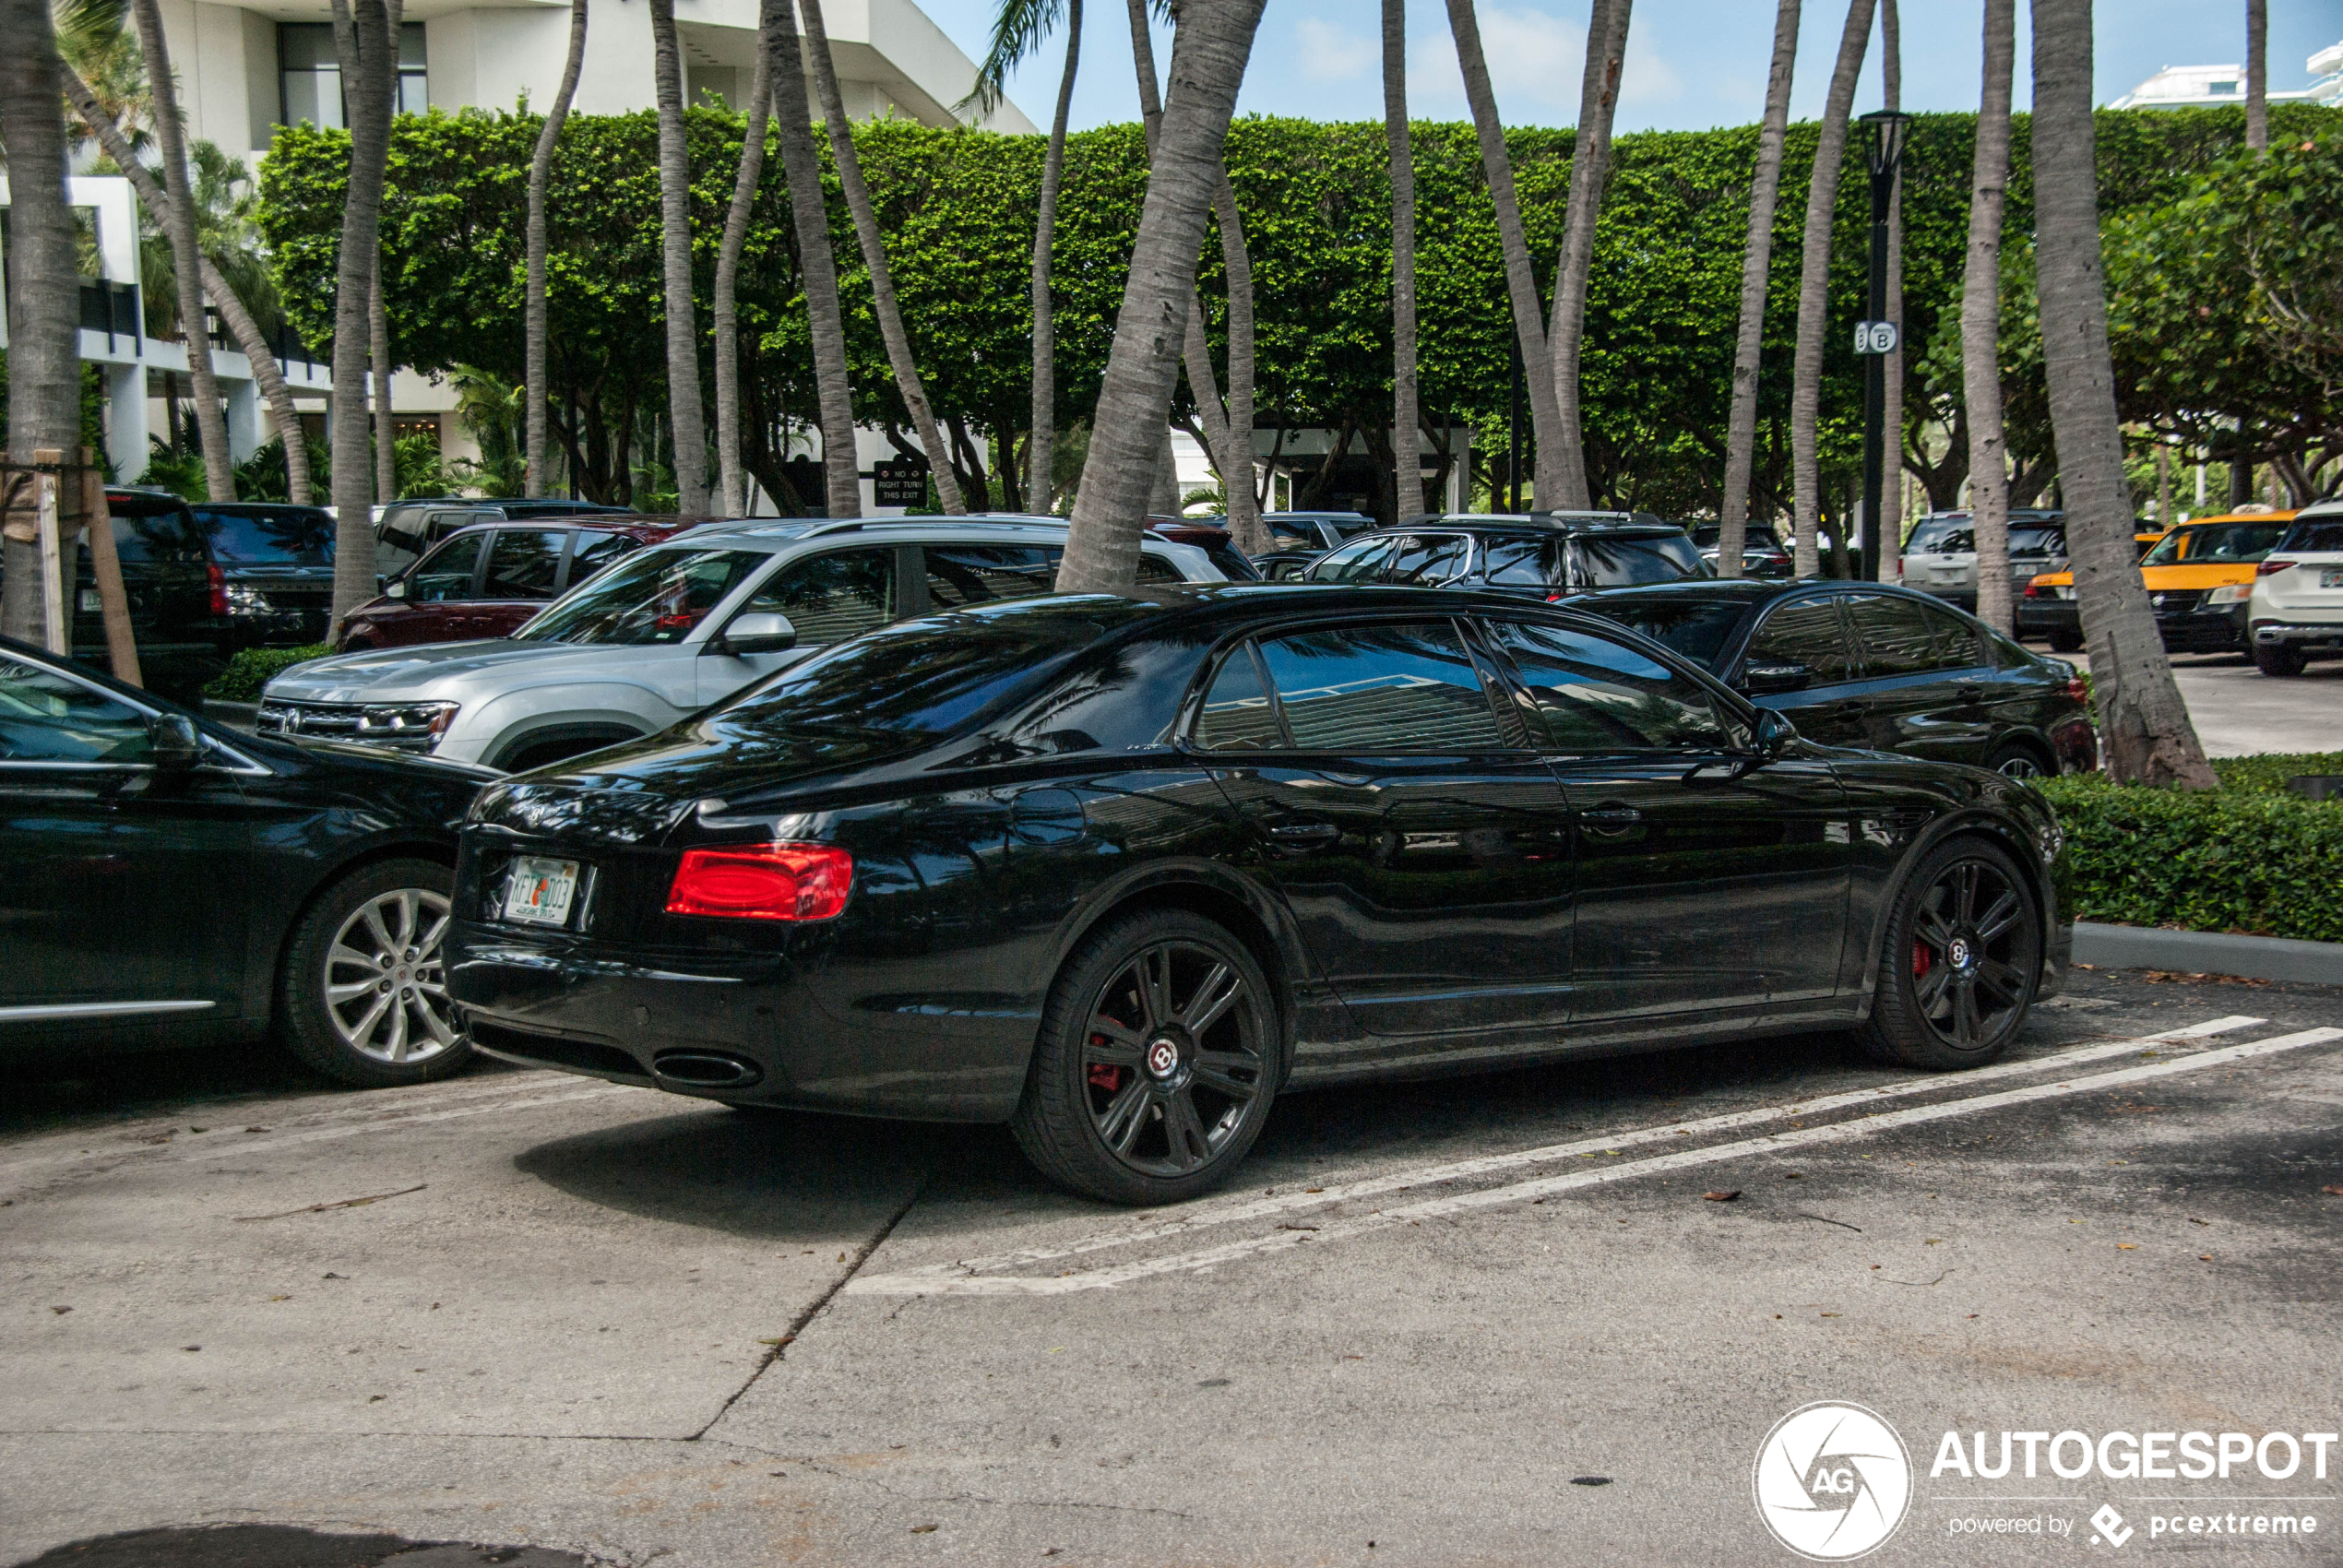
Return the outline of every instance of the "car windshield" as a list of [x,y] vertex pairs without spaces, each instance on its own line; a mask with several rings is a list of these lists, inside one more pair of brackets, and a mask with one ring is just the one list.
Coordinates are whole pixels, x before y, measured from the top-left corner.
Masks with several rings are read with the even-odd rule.
[[2275,522],[2239,522],[2180,529],[2164,538],[2142,561],[2143,567],[2187,564],[2254,563],[2270,553],[2286,531],[2286,524]]
[[1709,570],[1688,536],[1680,533],[1624,538],[1582,536],[1575,541],[1588,587],[1599,588],[1629,586],[1710,576]]
[[223,565],[272,565],[330,566],[334,562],[335,521],[328,514],[314,508],[292,508],[253,515],[196,507],[194,513],[209,539],[214,558]]
[[953,731],[1098,639],[1112,624],[1146,609],[1083,596],[1024,600],[926,618],[874,630],[799,664],[708,716],[728,733],[753,739],[775,739],[790,731],[810,730],[875,730],[937,736]]
[[1690,598],[1608,600],[1600,596],[1580,601],[1575,608],[1584,608],[1676,650],[1712,671],[1751,607],[1744,602]]
[[1967,517],[1923,519],[1916,525],[1905,544],[1905,554],[1974,552],[1973,529]]
[[774,560],[767,552],[667,549],[640,552],[554,604],[514,635],[523,640],[609,645],[660,645],[679,642],[750,574]]
[[2299,522],[2289,530],[2279,547],[2289,552],[2308,552],[2324,553],[2343,552],[2343,521]]

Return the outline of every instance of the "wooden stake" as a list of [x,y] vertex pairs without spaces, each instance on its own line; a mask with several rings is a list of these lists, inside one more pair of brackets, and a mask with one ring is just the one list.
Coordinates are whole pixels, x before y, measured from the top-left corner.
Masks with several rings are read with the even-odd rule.
[[102,614],[111,663],[115,679],[137,687],[144,684],[130,621],[101,471],[92,465],[84,469],[89,547]]
[[56,475],[43,470],[36,476],[37,526],[42,566],[45,642],[50,653],[69,658],[71,653],[65,618],[64,588]]

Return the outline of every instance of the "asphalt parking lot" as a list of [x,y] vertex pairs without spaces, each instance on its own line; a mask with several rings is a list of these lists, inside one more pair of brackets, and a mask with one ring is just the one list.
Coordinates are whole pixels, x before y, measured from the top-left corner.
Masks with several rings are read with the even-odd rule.
[[[1003,1134],[743,1112],[557,1075],[484,1069],[439,1086],[361,1095],[324,1092],[268,1054],[124,1062],[100,1078],[13,1077],[0,1095],[0,1253],[12,1285],[0,1343],[0,1562],[117,1532],[268,1522],[387,1539],[532,1546],[608,1562],[1789,1562],[1752,1503],[1752,1464],[1775,1422],[1809,1401],[1854,1401],[1893,1425],[1915,1467],[1908,1511],[1880,1562],[2030,1562],[2089,1543],[2101,1503],[2125,1515],[2128,1548],[2245,1562],[2326,1560],[2343,1535],[2343,1451],[2278,1481],[2246,1467],[2215,1482],[1932,1477],[1944,1431],[2327,1432],[2343,1414],[2335,1260],[2343,1194],[2343,992],[2084,973],[2002,1068],[1943,1078],[1879,1070],[1828,1036],[1286,1099],[1234,1190],[1175,1211],[1112,1211],[1042,1186]],[[2181,1508],[2286,1510],[2337,1533],[2215,1541],[2149,1534],[2149,1516]],[[113,1562],[209,1562],[183,1537]]]
[[[2208,755],[2233,756],[2269,752],[2297,753],[2343,750],[2343,659],[2316,659],[2297,678],[2265,677],[2244,654],[2175,654],[2171,660],[2177,683]],[[2054,655],[2088,669],[2087,654]],[[2036,644],[2036,651],[2048,653],[2047,644]]]

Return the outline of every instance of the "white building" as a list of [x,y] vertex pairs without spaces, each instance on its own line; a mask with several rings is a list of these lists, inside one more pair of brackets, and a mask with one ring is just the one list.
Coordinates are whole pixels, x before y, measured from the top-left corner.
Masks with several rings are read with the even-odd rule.
[[[343,113],[329,0],[161,0],[163,21],[189,132],[259,166],[279,125],[305,121],[339,127]],[[486,6],[456,0],[408,0],[403,26],[399,107],[406,111],[545,107],[556,93],[568,48],[567,0],[509,0]],[[162,423],[159,371],[186,371],[184,345],[142,336],[135,196],[119,177],[72,179],[68,197],[96,229],[100,277],[83,285],[82,358],[105,368],[109,395],[108,452],[120,477],[134,480],[147,468],[149,433]],[[857,119],[892,113],[938,126],[965,122],[1014,134],[1036,129],[1005,100],[987,116],[959,115],[954,109],[973,86],[975,65],[912,0],[830,0],[825,17],[846,108]],[[656,107],[648,6],[638,0],[597,0],[590,11],[587,52],[574,105],[578,113],[617,113]],[[759,0],[674,0],[689,98],[739,108],[745,101],[755,60]],[[228,404],[232,456],[241,462],[275,434],[243,356],[215,342],[213,358]],[[394,378],[393,409],[402,418],[435,421],[446,457],[477,455],[470,434],[457,421],[450,389],[404,370]],[[325,412],[331,367],[289,358],[282,369],[304,411]],[[862,466],[892,451],[876,436],[865,436]]]
[[[2168,66],[2105,106],[2110,109],[2207,107],[2243,103],[2245,96],[2245,69],[2238,64]],[[2268,91],[2268,101],[2312,101],[2332,104],[2343,100],[2343,42],[2310,55],[2306,70],[2316,79],[2308,89]]]

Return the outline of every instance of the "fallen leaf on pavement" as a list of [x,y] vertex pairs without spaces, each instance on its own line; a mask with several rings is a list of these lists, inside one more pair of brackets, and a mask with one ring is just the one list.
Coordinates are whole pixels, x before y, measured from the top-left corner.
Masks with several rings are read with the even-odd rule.
[[1734,1201],[1742,1194],[1740,1189],[1709,1191],[1703,1194],[1707,1201],[1724,1203]]
[[69,1305],[56,1305],[50,1308],[54,1314],[62,1315],[71,1313],[74,1309]]
[[2117,1250],[2137,1250],[2137,1244],[2135,1243],[2117,1243]]
[[2343,1184],[2331,1184],[2323,1187],[2322,1192],[2326,1194],[2343,1196]]
[[926,1523],[910,1526],[910,1533],[933,1533],[939,1529],[939,1526],[934,1523]]
[[795,1335],[785,1335],[778,1337],[763,1338],[756,1341],[760,1344],[772,1347],[782,1347],[793,1341]]
[[351,1199],[319,1203],[287,1211],[251,1217],[234,1217],[238,1222],[265,1220],[338,1209],[363,1206],[387,1199],[425,1190],[428,1184],[421,1183],[409,1188]]

